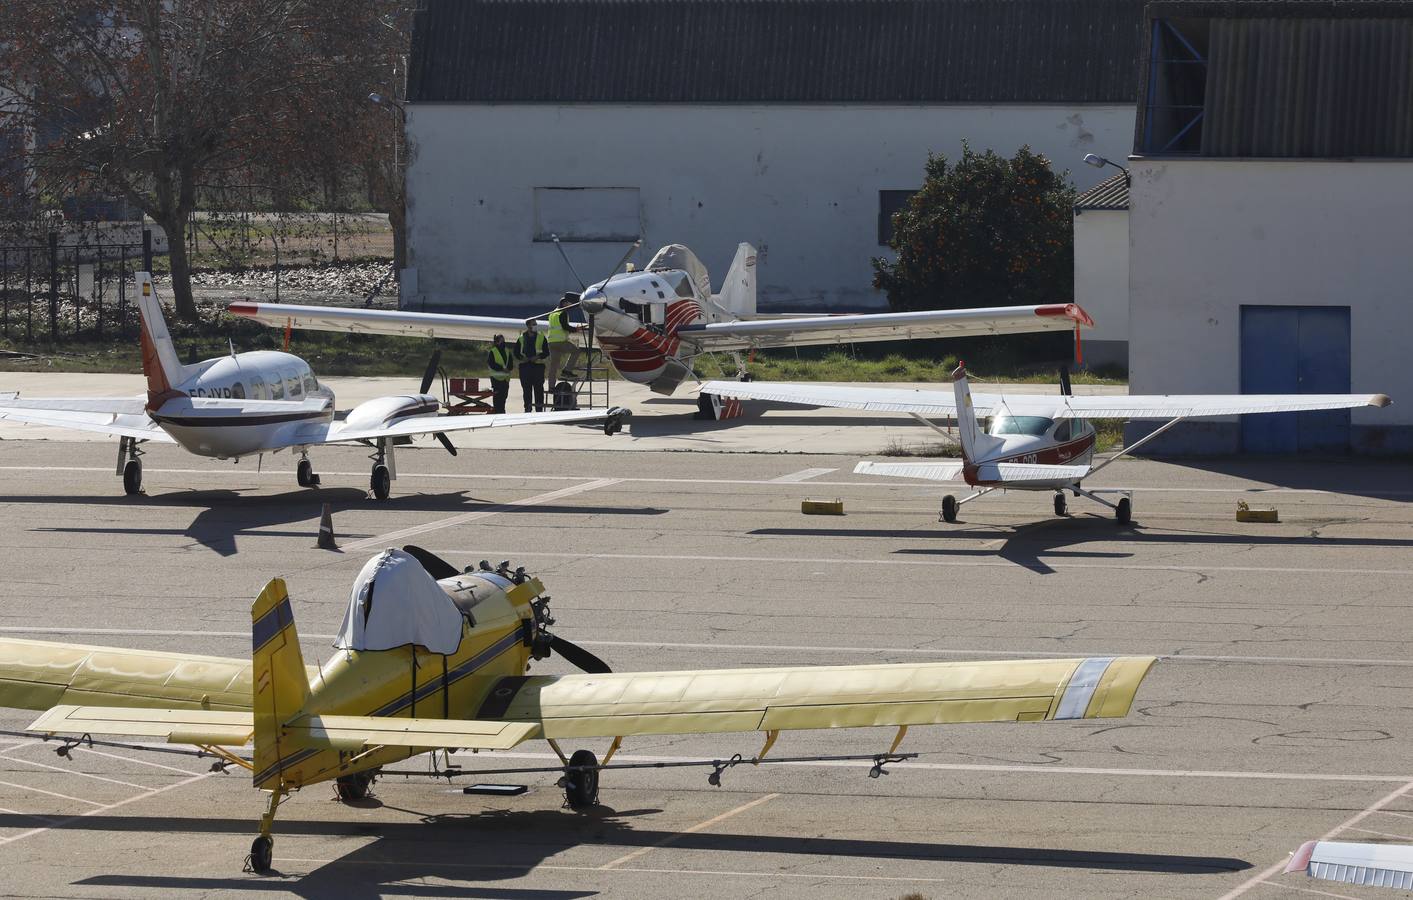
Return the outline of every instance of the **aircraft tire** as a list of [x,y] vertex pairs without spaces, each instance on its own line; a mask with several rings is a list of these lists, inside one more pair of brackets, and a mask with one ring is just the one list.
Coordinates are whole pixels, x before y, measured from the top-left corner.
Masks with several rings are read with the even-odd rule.
[[306,458],[299,461],[297,468],[297,482],[300,487],[310,487],[314,485],[313,477],[312,463]]
[[955,523],[957,519],[959,505],[954,495],[947,495],[943,497],[942,506],[942,516],[945,521],[949,523]]
[[597,766],[598,762],[594,753],[586,749],[579,749],[572,754],[569,763],[571,770],[565,773],[564,786],[567,805],[576,810],[585,810],[598,805],[599,773],[597,769],[572,769],[578,766]]
[[1123,497],[1118,501],[1115,511],[1116,522],[1121,526],[1126,526],[1130,524],[1132,520],[1132,505],[1129,498]]
[[1054,496],[1054,512],[1056,516],[1065,516],[1067,511],[1067,502],[1064,493],[1057,492]]
[[255,838],[252,843],[249,858],[249,864],[250,870],[257,874],[264,874],[271,871],[273,842],[270,837],[262,835]]
[[123,471],[123,482],[125,493],[130,496],[141,492],[142,484],[142,466],[140,460],[131,459],[126,462]]
[[390,483],[391,479],[388,467],[383,464],[377,464],[373,468],[370,480],[370,489],[377,501],[386,501],[390,495]]

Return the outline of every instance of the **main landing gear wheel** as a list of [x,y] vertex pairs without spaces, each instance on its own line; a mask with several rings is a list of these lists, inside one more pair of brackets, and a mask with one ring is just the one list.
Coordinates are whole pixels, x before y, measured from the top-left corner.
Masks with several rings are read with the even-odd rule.
[[297,482],[300,487],[312,487],[318,485],[318,477],[313,473],[312,464],[306,457],[299,461],[297,468]]
[[594,752],[581,748],[573,753],[569,761],[569,768],[564,779],[564,787],[567,805],[574,810],[584,810],[598,805],[599,772],[597,768],[598,762]]
[[391,477],[388,467],[383,464],[378,464],[373,467],[370,482],[370,489],[377,500],[382,501],[387,500],[390,494],[390,487]]
[[123,467],[123,483],[126,495],[135,495],[141,491],[142,483],[142,466],[140,461],[136,459],[129,459]]
[[1117,523],[1122,526],[1126,526],[1130,524],[1132,519],[1132,506],[1129,498],[1123,496],[1118,502],[1115,508],[1115,514]]
[[621,417],[614,415],[607,418],[604,425],[604,432],[607,437],[621,432],[623,425]]
[[1065,495],[1058,491],[1054,496],[1054,512],[1056,516],[1065,516],[1067,511],[1067,503]]
[[947,495],[943,497],[942,506],[942,516],[945,521],[949,523],[956,523],[959,505],[955,496],[951,495]]
[[371,772],[360,772],[354,774],[337,778],[335,783],[338,799],[344,803],[366,800],[371,795],[371,788],[376,776]]
[[264,874],[271,871],[273,842],[271,838],[266,836],[259,836],[252,842],[249,861],[251,870],[257,874]]

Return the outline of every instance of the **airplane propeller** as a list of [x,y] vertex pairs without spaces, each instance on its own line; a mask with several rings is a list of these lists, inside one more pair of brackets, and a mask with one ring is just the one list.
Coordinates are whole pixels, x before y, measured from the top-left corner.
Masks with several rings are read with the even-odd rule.
[[1072,396],[1073,393],[1068,365],[1062,365],[1059,369],[1060,390],[1063,396]]
[[[553,622],[544,606],[540,605],[535,608],[535,615],[539,637],[536,642],[546,650],[558,654],[572,665],[589,674],[608,674],[612,671],[608,664],[591,652],[564,638],[549,633],[544,626]],[[405,545],[402,550],[414,558],[436,581],[462,574],[456,567],[430,551],[415,545]],[[542,658],[537,651],[536,658]],[[547,603],[548,597],[542,602]]]
[[[430,389],[437,375],[442,349],[436,348],[431,357],[420,384],[419,393],[426,394]],[[444,432],[435,432],[433,435],[451,456],[457,456],[457,449]]]

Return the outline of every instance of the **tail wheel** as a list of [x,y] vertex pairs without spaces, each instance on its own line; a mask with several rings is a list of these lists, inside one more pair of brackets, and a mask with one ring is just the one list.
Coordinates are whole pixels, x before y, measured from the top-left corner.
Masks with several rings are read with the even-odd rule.
[[343,802],[353,802],[367,799],[371,793],[371,788],[376,776],[370,772],[360,772],[354,774],[337,778],[335,783],[338,799]]
[[249,864],[251,871],[257,874],[264,874],[271,871],[273,842],[270,837],[262,835],[254,839],[251,846]]
[[300,460],[297,467],[297,482],[300,487],[310,487],[313,483],[313,476],[312,463],[306,458]]
[[1067,511],[1067,503],[1065,495],[1061,492],[1057,492],[1054,496],[1054,512],[1056,516],[1065,516]]
[[378,464],[373,467],[370,482],[370,489],[377,500],[386,501],[390,495],[390,485],[391,479],[390,472],[387,466],[383,464]]
[[142,466],[140,460],[130,459],[125,464],[123,470],[123,482],[125,493],[129,495],[135,495],[141,491],[142,483]]
[[1122,526],[1130,525],[1132,518],[1132,506],[1129,498],[1123,497],[1118,502],[1115,508],[1115,514],[1117,523]]
[[943,497],[942,506],[942,516],[945,521],[949,523],[956,523],[959,505],[955,496],[951,495],[947,495]]
[[594,753],[586,749],[581,749],[574,752],[569,761],[569,768],[564,779],[564,787],[567,805],[576,811],[592,808],[598,804],[599,773],[597,768],[598,762]]

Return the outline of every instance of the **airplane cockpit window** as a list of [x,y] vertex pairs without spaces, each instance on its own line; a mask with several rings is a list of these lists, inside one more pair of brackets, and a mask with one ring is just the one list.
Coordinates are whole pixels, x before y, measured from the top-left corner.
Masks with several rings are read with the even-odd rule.
[[287,374],[285,377],[286,390],[288,395],[291,400],[300,398],[302,391],[302,386],[300,376],[297,373],[293,374]]
[[272,378],[269,385],[270,391],[270,400],[281,400],[285,399],[284,387],[282,378],[276,373]]
[[308,395],[315,393],[318,389],[318,384],[316,379],[311,371],[306,371],[303,376],[303,381],[305,394]]
[[250,383],[250,399],[263,400],[268,399],[264,380],[258,376],[252,376]]
[[1053,420],[1045,417],[1035,416],[1015,416],[1002,413],[993,417],[989,431],[990,435],[1017,435],[1040,436],[1046,434],[1053,424]]
[[242,382],[237,381],[232,384],[232,397],[235,399],[246,399],[245,387]]
[[1055,427],[1054,440],[1063,442],[1071,440],[1072,435],[1073,419],[1061,419]]

